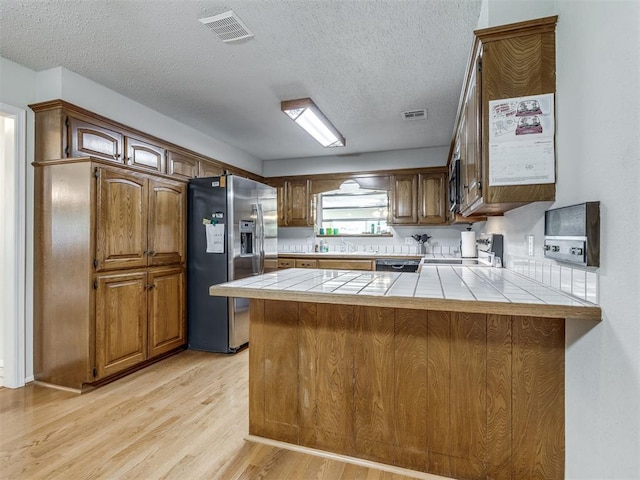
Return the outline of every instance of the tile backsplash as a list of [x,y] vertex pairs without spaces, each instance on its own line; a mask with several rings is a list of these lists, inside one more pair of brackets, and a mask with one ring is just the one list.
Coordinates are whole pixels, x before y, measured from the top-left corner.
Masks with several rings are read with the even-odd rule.
[[[363,252],[414,255],[430,254],[459,255],[459,246],[441,245],[428,245],[420,252],[420,245],[377,244],[363,243],[355,244],[350,241],[348,244],[343,243],[336,239],[326,240],[328,244],[328,250],[330,253]],[[305,243],[287,243],[278,241],[278,253],[309,253],[314,252],[315,246],[315,242]]]
[[563,291],[574,296],[592,303],[598,304],[599,300],[599,284],[597,272],[550,262],[535,259],[511,256],[507,255],[506,260],[505,267],[515,272],[544,284]]

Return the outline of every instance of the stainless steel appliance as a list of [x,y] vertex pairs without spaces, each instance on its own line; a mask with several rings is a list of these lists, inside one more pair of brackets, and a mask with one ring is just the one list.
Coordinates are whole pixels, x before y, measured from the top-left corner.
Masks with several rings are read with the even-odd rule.
[[452,212],[459,213],[461,201],[461,197],[460,170],[460,160],[456,154],[451,162],[449,174],[449,186],[448,190],[449,194],[449,210]]
[[476,240],[477,252],[477,258],[446,257],[442,258],[436,257],[425,257],[421,260],[420,265],[450,265],[473,266],[485,266],[502,267],[502,263],[504,252],[504,240],[503,235],[482,233],[478,235]]
[[495,267],[502,267],[504,255],[504,238],[502,234],[481,233],[476,240],[477,250],[477,255],[479,260]]
[[587,266],[598,267],[599,263],[600,244],[599,240],[600,232],[600,225],[599,202],[587,202],[581,204],[545,211],[545,233],[544,256],[559,261]]
[[416,259],[397,259],[388,258],[384,259],[376,259],[376,271],[385,271],[408,272],[416,272],[420,264],[420,260]]
[[244,298],[211,297],[208,290],[211,285],[247,277],[277,269],[277,201],[275,189],[255,181],[231,175],[196,179],[190,181],[188,190],[187,313],[187,339],[189,348],[214,352],[233,353],[248,342],[249,323],[248,312],[249,300]]

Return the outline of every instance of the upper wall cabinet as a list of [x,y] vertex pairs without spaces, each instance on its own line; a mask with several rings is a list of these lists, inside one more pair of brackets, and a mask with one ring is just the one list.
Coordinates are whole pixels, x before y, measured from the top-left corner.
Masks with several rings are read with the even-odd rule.
[[267,183],[277,189],[277,222],[279,227],[304,226],[313,226],[315,221],[315,196],[311,190],[311,181],[306,179],[294,179],[273,178],[267,179]]
[[36,162],[48,162],[77,157],[90,157],[95,160],[112,162],[142,172],[153,172],[167,175],[185,181],[191,178],[223,175],[225,171],[250,178],[262,179],[256,175],[170,143],[103,117],[61,100],[54,100],[29,106],[36,112],[35,120],[36,130],[35,154]]
[[555,183],[520,185],[492,186],[489,181],[490,164],[489,149],[489,101],[552,93],[556,92],[555,41],[555,27],[557,20],[555,16],[475,31],[475,39],[465,79],[450,151],[450,162],[455,158],[460,160],[461,199],[460,212],[463,216],[499,214],[534,201],[551,201],[555,199]]
[[284,201],[286,226],[313,226],[315,219],[315,196],[311,195],[311,182],[308,180],[287,180],[284,184]]
[[420,173],[400,174],[391,176],[390,204],[390,225],[423,225],[444,224],[447,220],[445,207],[446,197],[445,183],[446,173],[444,169],[438,168],[433,168]]
[[392,175],[391,179],[390,204],[390,224],[398,225],[409,224],[417,224],[418,218],[417,206],[418,196],[418,176],[415,174],[406,174],[404,175]]

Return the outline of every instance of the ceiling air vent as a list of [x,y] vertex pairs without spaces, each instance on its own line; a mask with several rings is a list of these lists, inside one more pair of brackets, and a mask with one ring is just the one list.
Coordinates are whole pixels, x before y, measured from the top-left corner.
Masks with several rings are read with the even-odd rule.
[[418,109],[420,110],[415,110],[405,111],[401,113],[403,120],[419,120],[426,119],[427,117],[427,110],[425,109]]
[[231,42],[247,38],[253,37],[253,35],[239,17],[233,12],[233,11],[229,11],[215,16],[199,19],[199,21],[210,29],[224,42]]

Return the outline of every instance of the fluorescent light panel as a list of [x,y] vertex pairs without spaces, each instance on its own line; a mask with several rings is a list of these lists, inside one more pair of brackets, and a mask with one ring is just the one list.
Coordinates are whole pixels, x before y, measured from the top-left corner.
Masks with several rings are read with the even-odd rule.
[[290,100],[281,102],[281,110],[286,114],[324,147],[342,147],[346,145],[345,139],[317,107],[309,97],[304,99]]

